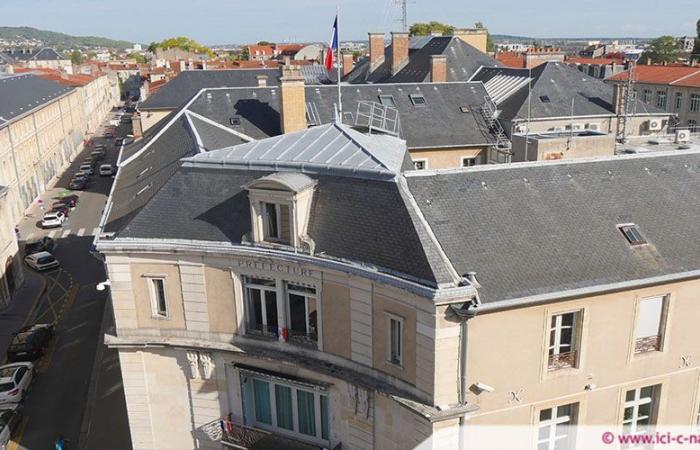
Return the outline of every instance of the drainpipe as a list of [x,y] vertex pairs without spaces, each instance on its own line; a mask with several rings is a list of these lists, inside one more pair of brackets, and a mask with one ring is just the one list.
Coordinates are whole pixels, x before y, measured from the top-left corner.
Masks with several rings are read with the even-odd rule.
[[[460,374],[459,403],[461,407],[467,404],[467,368],[468,346],[468,321],[476,316],[479,302],[477,297],[464,303],[460,306],[454,305],[450,305],[450,309],[460,321]],[[464,436],[463,436],[465,421],[465,416],[461,415],[459,422],[460,427],[459,434],[459,449],[464,448]]]

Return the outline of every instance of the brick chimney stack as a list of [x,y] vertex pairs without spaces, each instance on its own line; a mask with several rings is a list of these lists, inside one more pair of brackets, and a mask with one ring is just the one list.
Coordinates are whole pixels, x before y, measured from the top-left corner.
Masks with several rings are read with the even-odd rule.
[[369,33],[369,53],[370,73],[374,71],[384,60],[385,56],[384,51],[385,51],[384,44],[384,33]]
[[266,87],[268,78],[266,75],[258,75],[257,77],[258,87]]
[[281,129],[283,133],[288,133],[305,129],[307,128],[305,93],[305,83],[298,66],[286,65],[281,68],[282,75],[280,79],[281,103]]
[[447,82],[447,55],[431,55],[430,64],[431,82]]
[[352,53],[343,53],[341,54],[342,62],[342,75],[343,77],[350,73],[353,69],[354,59]]
[[409,45],[409,34],[406,32],[392,32],[392,62],[391,71],[392,75],[397,73],[408,63]]

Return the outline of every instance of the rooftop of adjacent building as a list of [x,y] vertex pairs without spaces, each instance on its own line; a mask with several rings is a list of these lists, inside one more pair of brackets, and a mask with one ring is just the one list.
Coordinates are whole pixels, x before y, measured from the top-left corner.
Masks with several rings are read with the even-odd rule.
[[[700,88],[700,66],[659,65],[635,65],[632,71],[633,75],[633,81],[643,83],[667,85],[682,87]],[[629,70],[612,76],[607,79],[610,81],[628,81],[630,72]]]
[[73,87],[64,85],[52,80],[46,79],[35,74],[31,73],[8,76],[0,78],[0,123],[0,127],[4,127],[16,119],[64,95],[73,90]]

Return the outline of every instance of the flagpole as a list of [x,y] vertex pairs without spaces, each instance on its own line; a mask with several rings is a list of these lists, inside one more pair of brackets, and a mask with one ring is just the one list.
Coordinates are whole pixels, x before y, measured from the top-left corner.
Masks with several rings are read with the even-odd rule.
[[337,59],[336,63],[337,75],[338,102],[338,122],[342,124],[342,104],[341,81],[341,70],[340,66],[342,62],[341,59],[341,48],[339,36],[339,28],[340,23],[339,16],[340,7],[338,0],[337,6],[337,10],[336,21],[337,25],[336,29],[337,37]]

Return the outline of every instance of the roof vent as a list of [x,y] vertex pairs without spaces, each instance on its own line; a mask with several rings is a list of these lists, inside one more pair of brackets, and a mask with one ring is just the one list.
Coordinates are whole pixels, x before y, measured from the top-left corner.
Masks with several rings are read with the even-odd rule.
[[632,246],[636,246],[646,244],[647,242],[642,236],[636,224],[625,224],[623,225],[618,225],[619,230],[620,230],[628,241]]

